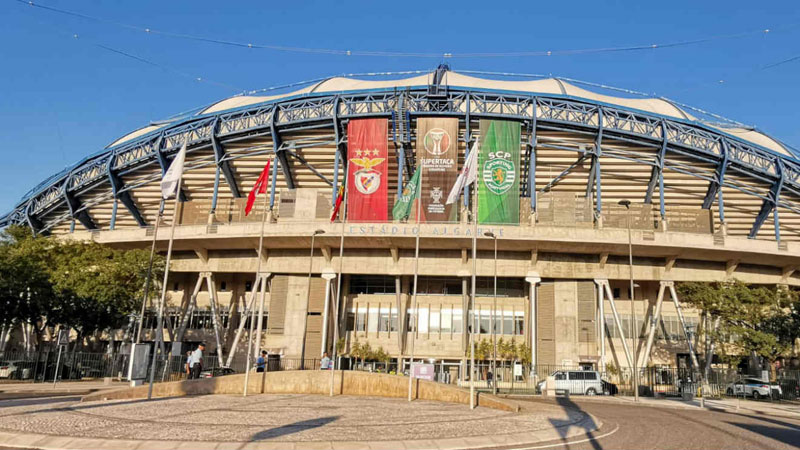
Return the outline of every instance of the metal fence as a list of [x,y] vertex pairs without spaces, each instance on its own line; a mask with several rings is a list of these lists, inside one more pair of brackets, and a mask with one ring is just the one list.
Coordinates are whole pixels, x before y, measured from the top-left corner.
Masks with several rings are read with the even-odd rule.
[[93,379],[108,377],[124,377],[127,373],[129,355],[121,354],[74,352],[63,351],[59,359],[58,350],[46,349],[35,352],[0,352],[0,380],[30,381],[34,382],[53,381],[56,377],[60,380],[70,380]]

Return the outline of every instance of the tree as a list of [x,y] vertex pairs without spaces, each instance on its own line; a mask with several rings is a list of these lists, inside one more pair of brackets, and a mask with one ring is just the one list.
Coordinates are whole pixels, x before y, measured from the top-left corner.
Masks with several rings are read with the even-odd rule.
[[723,359],[730,363],[734,363],[744,355],[760,356],[771,362],[788,351],[797,332],[786,331],[791,327],[792,319],[791,306],[797,302],[797,295],[792,291],[776,287],[750,286],[738,280],[720,283],[701,283],[697,282],[681,283],[677,288],[683,302],[691,305],[698,309],[714,325],[704,330],[711,343],[707,352],[706,373],[710,365],[710,361],[714,352],[714,344],[723,340],[734,340],[734,345],[720,346],[719,351]]

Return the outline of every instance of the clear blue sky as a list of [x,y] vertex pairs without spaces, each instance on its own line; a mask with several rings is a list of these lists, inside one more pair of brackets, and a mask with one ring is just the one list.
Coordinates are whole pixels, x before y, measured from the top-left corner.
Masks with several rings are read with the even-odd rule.
[[[239,41],[289,46],[409,52],[484,52],[558,50],[673,42],[771,28],[773,32],[682,47],[633,52],[522,58],[455,58],[448,61],[453,69],[489,70],[552,74],[663,95],[756,126],[799,149],[800,59],[767,70],[761,67],[800,55],[800,8],[795,0],[754,2],[739,0],[713,1],[524,1],[517,5],[483,1],[267,1],[233,2],[140,0],[135,2],[43,0],[37,3],[154,29]],[[351,57],[237,48],[169,38],[58,14],[9,0],[0,0],[0,62],[0,136],[4,189],[0,190],[0,213],[6,213],[27,190],[46,177],[142,125],[240,92],[339,73],[432,69],[442,60],[437,58]],[[201,82],[101,49],[95,43],[122,50],[183,72],[219,82],[232,87]]]

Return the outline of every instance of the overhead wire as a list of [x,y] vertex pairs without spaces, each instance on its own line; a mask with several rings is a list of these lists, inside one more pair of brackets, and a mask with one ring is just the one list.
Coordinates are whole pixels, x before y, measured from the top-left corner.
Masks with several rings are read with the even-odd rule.
[[24,0],[13,1],[52,12],[155,35],[235,47],[253,49],[262,49],[286,52],[335,55],[342,56],[391,57],[426,58],[492,58],[515,57],[532,57],[566,55],[579,55],[609,53],[650,50],[688,46],[715,41],[739,38],[755,35],[765,35],[775,31],[799,27],[800,24],[789,24],[778,27],[754,30],[737,33],[710,36],[696,39],[659,43],[609,47],[556,50],[548,50],[505,52],[406,52],[375,50],[353,50],[276,45],[237,41],[156,29],[149,27],[129,24],[113,20]]

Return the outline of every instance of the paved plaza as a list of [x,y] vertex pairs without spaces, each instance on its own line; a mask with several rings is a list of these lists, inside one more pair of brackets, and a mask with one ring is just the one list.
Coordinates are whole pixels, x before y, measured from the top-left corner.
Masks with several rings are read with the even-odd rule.
[[[253,443],[245,448],[278,448],[280,443],[292,443],[295,448],[304,447],[303,443],[332,448],[356,445],[365,448],[400,445],[405,448],[475,448],[526,443],[577,435],[600,427],[590,416],[577,410],[543,404],[526,413],[512,413],[481,407],[471,411],[467,405],[417,400],[410,403],[403,399],[367,397],[302,395],[253,395],[246,398],[230,395],[201,396],[146,400],[122,400],[85,403],[55,399],[35,402],[9,401],[0,408],[0,443],[51,449],[54,438],[60,448],[97,447],[136,447],[134,441],[146,441],[163,448],[175,448],[188,442],[204,443],[203,447],[211,447],[223,443]],[[13,433],[28,435],[11,441]]]

